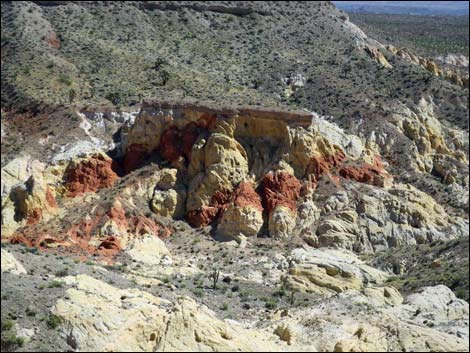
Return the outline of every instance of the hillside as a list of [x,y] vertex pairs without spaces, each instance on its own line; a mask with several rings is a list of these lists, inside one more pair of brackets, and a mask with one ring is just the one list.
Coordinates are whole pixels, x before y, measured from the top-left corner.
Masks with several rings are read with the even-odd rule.
[[469,52],[469,16],[426,16],[398,15],[390,15],[364,14],[356,13],[350,15],[353,22],[366,32],[368,36],[380,41],[410,48],[417,54],[427,57],[437,57],[446,53],[468,56]]
[[[1,84],[2,246],[2,351],[464,351],[468,350],[468,318],[469,136],[467,51],[460,59],[444,45],[430,55],[408,38],[399,41],[395,22],[366,25],[366,33],[330,2],[168,1],[105,2],[65,1],[2,2]],[[468,49],[468,36],[445,35]],[[439,31],[439,22],[434,28],[427,22],[426,32]]]

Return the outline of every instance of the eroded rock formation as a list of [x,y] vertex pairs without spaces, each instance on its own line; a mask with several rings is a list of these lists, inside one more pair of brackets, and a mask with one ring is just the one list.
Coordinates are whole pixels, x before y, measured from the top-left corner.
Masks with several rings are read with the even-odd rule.
[[[172,165],[182,177],[181,182],[187,186],[187,191],[170,189],[155,191],[152,201],[152,210],[163,216],[174,216],[176,205],[185,199],[184,215],[192,226],[201,227],[213,224],[217,229],[217,235],[232,237],[240,235],[251,236],[257,234],[265,222],[272,238],[288,239],[294,231],[298,206],[303,194],[316,188],[317,182],[326,175],[339,181],[341,177],[379,186],[389,186],[392,179],[381,162],[378,152],[365,147],[360,140],[343,132],[339,129],[307,112],[296,112],[248,107],[217,107],[207,104],[187,102],[180,103],[147,101],[123,141],[124,165],[136,159],[136,145],[140,156],[157,155]],[[257,201],[261,196],[262,204]],[[258,194],[250,188],[257,189]]]
[[[131,241],[147,234],[162,238],[171,234],[171,226],[164,226],[175,220],[185,220],[194,227],[211,227],[217,239],[241,241],[260,234],[287,241],[298,235],[310,245],[317,247],[337,247],[362,252],[374,251],[403,244],[423,243],[445,238],[446,231],[458,235],[466,234],[464,220],[448,216],[431,198],[407,185],[395,184],[379,151],[386,149],[382,141],[373,136],[365,142],[312,113],[248,107],[218,107],[208,104],[146,101],[137,117],[126,133],[119,149],[123,153],[114,160],[105,154],[93,151],[62,160],[47,167],[38,163],[27,173],[16,173],[14,164],[1,171],[6,178],[2,200],[2,219],[11,223],[12,242],[48,248],[59,246],[75,251],[89,251],[109,258],[125,250]],[[468,182],[461,170],[455,170],[455,160],[466,163],[466,156],[451,148],[450,144],[464,146],[457,136],[449,143],[449,133],[433,116],[432,107],[422,101],[419,115],[406,109],[396,112],[397,128],[418,144],[414,166],[417,171],[442,175],[443,181],[449,184]],[[65,224],[63,219],[53,218],[57,209],[78,210],[84,203],[93,210]],[[52,217],[64,231],[59,234],[50,234],[44,222]],[[92,207],[94,197],[100,199],[102,193],[111,196]],[[157,215],[155,219],[143,214],[142,209],[147,207]],[[15,163],[32,163],[23,159]]]
[[[86,275],[65,278],[69,300],[58,300],[52,312],[73,328],[72,335],[78,349],[82,351],[91,350],[108,350],[149,351],[153,349],[160,351],[180,351],[185,350],[206,351],[254,351],[263,350],[278,351],[287,348],[285,343],[278,340],[271,332],[260,330],[250,330],[218,319],[213,312],[206,307],[198,304],[192,298],[182,297],[173,303],[137,289],[124,290],[116,288]],[[113,324],[119,317],[119,325]]]
[[70,164],[65,172],[64,179],[68,197],[74,197],[89,192],[94,192],[99,189],[112,186],[117,181],[118,177],[112,168],[113,160],[103,154],[97,154],[85,159],[75,161],[74,159]]

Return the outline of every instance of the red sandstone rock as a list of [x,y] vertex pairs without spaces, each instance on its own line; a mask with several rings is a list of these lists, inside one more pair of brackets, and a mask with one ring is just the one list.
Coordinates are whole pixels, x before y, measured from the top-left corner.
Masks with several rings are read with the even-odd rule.
[[118,177],[112,168],[112,159],[107,159],[101,155],[94,155],[88,159],[80,162],[78,164],[68,168],[64,177],[66,187],[68,191],[67,196],[74,197],[87,192],[94,192],[99,189],[109,187],[113,185],[117,181]]
[[208,225],[212,223],[214,219],[216,219],[224,205],[228,203],[230,195],[230,191],[217,191],[211,198],[210,204],[208,206],[204,206],[199,210],[193,211],[189,211],[187,215],[187,219],[189,224],[194,227],[203,227]]
[[127,174],[137,169],[143,162],[147,154],[147,151],[144,145],[138,144],[131,144],[127,149],[124,157],[123,164],[123,168],[125,173]]
[[124,230],[128,228],[128,222],[125,215],[125,212],[122,206],[119,202],[115,202],[113,205],[106,213],[110,220],[112,220],[115,222],[119,229],[123,229]]
[[31,239],[21,234],[14,234],[10,239],[10,243],[13,244],[22,244],[28,247],[33,247],[33,239]]
[[27,224],[30,225],[37,223],[42,219],[42,210],[38,208],[36,208],[32,210],[31,211],[27,216],[26,219],[27,220]]
[[253,187],[252,183],[246,182],[241,182],[238,186],[234,192],[232,198],[235,206],[240,207],[244,207],[248,206],[257,209],[262,212],[263,210],[261,199],[259,195],[258,195]]
[[181,141],[181,137],[179,132],[176,126],[171,126],[164,131],[161,136],[160,141],[159,150],[161,155],[165,160],[172,161],[176,160],[182,154],[180,145]]
[[13,235],[10,239],[10,243],[15,244],[22,244],[28,247],[47,248],[53,246],[62,245],[67,246],[66,242],[60,240],[47,234],[40,234],[34,233],[34,237],[31,237],[31,234],[17,234]]
[[378,186],[383,186],[382,178],[387,176],[387,173],[380,158],[380,156],[376,156],[373,164],[364,163],[363,165],[359,166],[344,166],[339,170],[339,174],[343,177],[348,179],[352,179],[362,183],[366,183],[371,184]]
[[344,160],[346,156],[343,152],[340,151],[335,154],[323,157],[324,158],[316,157],[312,158],[310,162],[305,171],[305,175],[312,175],[316,178],[314,179],[317,180],[326,173],[330,172],[330,170],[341,165]]
[[186,125],[181,134],[181,142],[182,140],[181,150],[184,154],[187,159],[189,160],[191,156],[191,154],[192,148],[198,137],[199,136],[200,130],[196,124],[195,123],[191,123],[187,125]]
[[199,126],[206,129],[210,129],[214,127],[216,123],[217,119],[217,116],[214,112],[213,114],[207,113],[203,113],[198,121],[198,126]]
[[260,184],[261,193],[266,210],[270,213],[278,204],[290,208],[295,214],[297,209],[296,202],[299,198],[302,185],[296,177],[285,172],[278,172],[274,173],[270,172],[264,176]]
[[187,217],[188,223],[192,226],[197,228],[206,226],[212,223],[212,222],[216,217],[219,211],[219,207],[203,206],[200,210],[194,211],[188,211]]
[[154,234],[162,239],[172,234],[170,229],[163,226],[151,219],[140,214],[136,214],[126,217],[126,213],[119,202],[115,202],[110,208],[99,208],[88,218],[83,219],[78,223],[72,224],[68,224],[56,233],[52,233],[45,223],[36,224],[21,228],[10,238],[10,243],[21,243],[29,247],[36,247],[42,250],[55,251],[59,245],[61,250],[71,254],[84,255],[97,255],[109,261],[122,249],[118,236],[110,236],[103,240],[98,246],[90,244],[90,242],[100,236],[100,232],[103,226],[109,222],[109,220],[113,220],[122,231],[134,236],[140,236],[144,234]]
[[200,210],[188,212],[187,217],[188,223],[194,227],[203,227],[209,225],[220,217],[228,206],[232,203],[239,207],[251,206],[261,211],[263,210],[261,199],[254,189],[252,184],[248,182],[242,182],[237,186],[233,192],[225,191],[217,191],[212,197],[209,206],[203,206]]
[[[176,126],[172,126],[166,129],[162,134],[160,141],[159,150],[162,157],[169,161],[174,161],[183,156],[189,159],[191,155],[192,148],[198,137],[201,129],[196,123],[193,122],[186,125],[183,129],[179,130]],[[208,124],[208,123],[202,120],[202,124]]]

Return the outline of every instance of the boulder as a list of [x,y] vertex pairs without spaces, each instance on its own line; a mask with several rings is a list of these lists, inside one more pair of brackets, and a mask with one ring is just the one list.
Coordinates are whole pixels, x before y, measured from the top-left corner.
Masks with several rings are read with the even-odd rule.
[[241,241],[244,237],[249,237],[256,236],[260,230],[263,224],[263,210],[260,197],[255,191],[251,182],[244,182],[239,184],[231,196],[229,202],[223,206],[220,218],[217,225],[216,236],[220,239]]
[[295,212],[291,210],[291,208],[281,205],[277,205],[269,214],[268,224],[269,234],[273,239],[283,240],[287,240],[291,238],[296,224],[296,216]]
[[383,282],[388,276],[386,273],[375,269],[367,265],[357,257],[354,253],[344,250],[322,249],[302,249],[298,248],[292,252],[291,256],[295,264],[289,271],[288,281],[293,287],[303,291],[307,291],[317,293],[326,296],[352,289],[360,289],[372,283],[378,284]]
[[24,267],[23,266],[11,253],[4,249],[1,249],[1,273],[6,272],[11,273],[17,275],[21,274],[25,274],[27,273]]

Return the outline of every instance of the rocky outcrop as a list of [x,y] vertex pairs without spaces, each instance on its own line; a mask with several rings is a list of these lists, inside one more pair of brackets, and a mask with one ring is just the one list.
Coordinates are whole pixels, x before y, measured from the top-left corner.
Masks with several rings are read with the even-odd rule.
[[67,287],[67,299],[60,299],[51,311],[61,319],[64,333],[70,335],[79,351],[99,350],[112,351],[154,351],[256,351],[263,350],[276,351],[283,350],[287,347],[271,333],[259,330],[248,330],[238,324],[218,319],[212,311],[187,297],[181,297],[175,303],[162,299],[137,289],[120,289],[85,275],[64,278]]
[[118,177],[113,168],[113,160],[105,155],[103,154],[95,154],[86,159],[72,160],[65,171],[64,178],[64,182],[68,197],[73,197],[81,195],[88,192],[94,192],[102,188],[110,187],[117,181]]
[[147,266],[157,266],[163,263],[171,264],[171,258],[170,254],[163,241],[157,237],[149,234],[146,234],[141,237],[135,238],[130,241],[125,252],[128,255],[136,262],[141,263]]
[[317,247],[329,246],[340,247],[360,252],[367,251],[376,251],[405,244],[425,243],[440,239],[446,239],[467,234],[465,223],[461,218],[448,216],[442,207],[435,202],[433,198],[409,185],[397,184],[389,189],[382,189],[362,184],[349,184],[344,191],[333,194],[325,201],[316,225],[315,234],[308,233],[304,235],[308,243]]
[[322,134],[316,126],[319,120],[315,120],[314,124],[307,129],[292,129],[291,134],[292,143],[289,149],[289,153],[290,163],[294,169],[297,176],[302,177],[312,175],[316,180],[335,167],[341,164],[345,157],[345,153],[339,145],[333,143]]
[[[262,223],[262,212],[257,203],[258,197],[251,194],[255,207],[237,206],[241,189],[235,190],[240,184],[244,192],[244,182],[253,177],[259,178],[263,175],[250,175],[250,170],[257,172],[265,172],[266,166],[258,163],[262,160],[249,160],[259,150],[253,146],[253,138],[271,138],[285,141],[288,135],[288,128],[290,124],[301,126],[309,124],[310,120],[308,113],[267,110],[251,107],[224,107],[220,108],[209,105],[190,103],[171,104],[166,102],[146,102],[134,125],[126,136],[124,143],[124,161],[133,159],[135,146],[145,147],[147,154],[157,151],[162,158],[172,163],[182,175],[186,175],[188,188],[185,209],[186,216],[190,224],[197,227],[208,225],[216,221],[221,227],[217,234],[235,235],[229,226],[246,218],[254,222],[251,229],[244,230],[240,234],[252,235],[257,233]],[[155,192],[152,203],[152,209],[160,215],[171,216],[178,195],[169,189],[164,192]],[[290,205],[294,213],[295,202]]]
[[[407,48],[397,48],[392,45],[383,45],[377,42],[373,44],[364,44],[363,48],[370,58],[377,62],[381,66],[387,69],[393,69],[393,66],[389,63],[390,58],[394,56],[411,64],[416,65],[436,76],[441,77],[457,85],[467,88],[469,87],[469,76],[462,71],[455,67],[462,63],[465,64],[465,58],[464,60],[453,57],[440,57],[436,58],[436,61],[430,58],[426,58],[416,55]],[[447,68],[439,66],[437,61],[447,66]],[[468,58],[466,62],[468,64]]]
[[297,202],[300,197],[301,183],[296,177],[286,172],[280,171],[281,172],[269,173],[260,181],[260,188],[266,210],[269,216],[268,222],[269,230],[269,234],[276,239],[288,239],[291,235],[295,225],[297,209]]
[[261,180],[260,187],[266,209],[269,214],[278,206],[283,206],[290,209],[295,213],[297,208],[296,202],[299,200],[300,196],[301,183],[296,177],[285,172],[281,172],[269,173]]
[[372,164],[365,162],[358,166],[350,165],[341,165],[339,171],[339,175],[347,179],[351,179],[361,183],[365,183],[370,184],[377,186],[384,187],[391,187],[391,176],[387,172],[381,160],[380,156],[376,155],[373,160]]
[[365,50],[367,54],[379,64],[383,67],[388,69],[392,69],[393,67],[388,61],[386,57],[384,55],[380,50],[381,49],[369,46],[365,46],[364,50]]
[[406,170],[405,176],[408,183],[425,178],[427,183],[435,181],[435,185],[439,188],[439,182],[453,186],[446,188],[445,196],[437,197],[440,202],[445,203],[442,197],[450,200],[459,207],[467,203],[465,196],[468,192],[468,164],[468,135],[464,132],[441,122],[437,115],[437,107],[430,96],[422,98],[412,110],[401,103],[388,107],[384,107],[386,114],[390,116],[391,122],[387,127],[375,127],[370,136],[370,141],[378,146],[383,156],[391,157],[397,169]]
[[150,198],[150,207],[153,212],[164,217],[170,217],[178,219],[184,217],[186,197],[186,187],[183,185],[178,183],[177,173],[177,169],[163,169],[154,176],[159,179],[155,186],[153,185],[154,179],[151,183],[154,189]]
[[287,316],[271,324],[272,329],[283,337],[289,337],[291,344],[308,345],[320,351],[412,351],[464,351],[468,349],[468,332],[465,328],[468,320],[468,303],[456,298],[449,289],[443,286],[426,287],[420,292],[405,298],[393,287],[379,287],[367,288],[361,291],[351,290],[340,293],[322,302],[322,305],[310,309],[290,310]]
[[462,54],[452,54],[448,53],[450,54],[440,55],[434,59],[442,64],[454,66],[459,67],[468,68],[469,64],[469,58],[466,56]]
[[296,222],[296,213],[292,209],[282,205],[278,205],[269,213],[268,224],[268,230],[269,234],[273,239],[284,240],[289,240],[293,233]]
[[38,179],[31,176],[25,183],[14,187],[10,193],[10,198],[15,206],[15,218],[17,221],[26,220],[26,225],[31,225],[40,221],[45,217],[49,216],[57,212],[57,205],[55,197],[55,193],[52,188],[47,185],[44,180]]
[[[438,76],[448,80],[454,84],[468,88],[469,86],[469,78],[468,73],[463,75],[462,75],[460,71],[453,68],[448,68],[446,69],[439,66],[434,60],[416,55],[406,48],[397,48],[391,45],[387,45],[386,48],[389,52],[412,64],[417,65],[428,71],[435,76]],[[436,60],[444,64],[455,66],[460,66],[457,64],[465,64],[465,60],[454,58],[456,57],[446,57],[448,58],[440,57],[436,59]],[[466,63],[468,67],[468,59],[466,59]]]
[[240,242],[246,237],[256,236],[260,230],[263,224],[263,210],[260,197],[255,191],[252,184],[248,182],[242,182],[235,190],[231,196],[229,201],[224,205],[218,222],[216,234],[219,239],[234,239]]
[[48,219],[57,212],[56,190],[63,170],[63,166],[55,166],[47,168],[43,163],[32,159],[28,156],[24,156],[13,160],[3,168],[1,177],[2,183],[2,237],[8,237],[18,228],[24,225],[31,225]]
[[17,275],[22,274],[26,274],[26,271],[22,264],[16,260],[14,256],[9,252],[6,250],[2,248],[1,251],[1,272],[8,272]]
[[[303,219],[297,220],[300,205],[305,213],[309,204],[308,196],[326,177],[336,188],[359,189],[361,184],[369,184],[377,195],[383,193],[376,202],[381,203],[393,196],[393,178],[387,171],[388,164],[383,161],[378,150],[386,148],[375,137],[364,143],[357,137],[349,135],[333,124],[315,115],[240,107],[217,107],[189,102],[175,103],[147,101],[123,142],[124,150],[132,153],[134,145],[143,146],[148,157],[155,154],[173,165],[175,173],[181,176],[178,185],[174,179],[169,187],[156,187],[150,201],[151,209],[160,216],[178,218],[184,216],[193,227],[212,225],[220,239],[240,239],[258,234],[264,223],[270,236],[277,239],[289,239],[295,234],[300,234],[312,246],[334,246],[362,252],[414,242],[425,242],[440,238],[447,227],[454,227],[452,222],[435,225],[422,220],[434,219],[433,210],[415,208],[412,200],[406,207],[409,216],[405,223],[389,215],[377,226],[367,221],[360,208],[362,203],[355,198],[341,209],[329,210],[327,204],[321,213],[314,211],[315,221],[303,215]],[[430,172],[429,159],[437,153],[466,161],[466,156],[451,150],[439,124],[433,117],[432,108],[422,102],[422,115],[408,112],[409,120],[400,118],[398,127],[402,126],[404,133],[419,144],[418,151],[422,156],[416,158],[419,167]],[[244,206],[237,205],[240,195],[247,192],[251,196]],[[442,169],[438,163],[444,160],[436,155],[436,174]],[[460,175],[460,171],[446,177],[449,182]],[[415,120],[421,121],[423,128],[415,128]],[[262,199],[261,209],[257,202],[257,192]],[[384,207],[394,214],[392,203]],[[461,226],[455,226],[458,233],[462,234]],[[251,185],[256,191],[248,190],[247,185]],[[143,129],[142,124],[153,127]]]
[[[217,192],[231,192],[236,185],[246,179],[248,174],[248,164],[246,152],[243,148],[234,138],[221,133],[213,133],[208,139],[203,149],[191,161],[191,166],[198,164],[202,169],[195,167],[189,170],[194,176],[189,184],[188,193],[188,197],[186,205],[187,211],[196,214],[204,212],[204,207],[211,206],[212,199]],[[200,155],[203,160],[198,160]]]
[[107,261],[112,261],[115,255],[121,253],[133,239],[142,237],[147,234],[164,238],[171,234],[171,230],[161,224],[152,217],[146,217],[140,210],[136,210],[130,202],[117,199],[110,203],[101,203],[92,208],[92,211],[83,217],[80,209],[84,206],[78,202],[76,209],[69,210],[69,219],[55,225],[62,232],[51,232],[47,224],[39,223],[33,226],[23,227],[16,231],[10,239],[10,243],[20,243],[30,247],[53,249],[59,247],[64,251],[74,254],[83,255],[95,254]]
[[[466,234],[460,220],[450,220],[444,211],[415,191],[405,186],[395,186],[378,149],[386,149],[385,141],[371,137],[366,143],[313,113],[284,111],[247,107],[221,107],[192,103],[173,104],[149,101],[145,103],[134,123],[123,137],[121,167],[128,172],[137,167],[131,176],[120,179],[116,173],[118,161],[96,152],[71,158],[48,167],[48,183],[29,181],[23,186],[10,187],[14,208],[6,207],[4,213],[23,220],[17,226],[38,223],[52,214],[56,195],[79,196],[109,187],[116,202],[95,208],[87,220],[77,220],[65,227],[65,235],[49,235],[44,231],[23,229],[12,241],[38,246],[53,246],[57,244],[99,253],[111,257],[125,249],[130,240],[145,233],[166,236],[169,229],[140,215],[125,216],[120,202],[127,197],[130,209],[135,209],[135,201],[146,203],[158,217],[187,220],[192,226],[201,227],[211,225],[217,238],[242,242],[244,238],[266,233],[274,239],[289,240],[298,235],[311,246],[343,248],[360,252],[374,251],[397,245],[419,243]],[[456,146],[464,147],[465,143],[441,125],[433,115],[432,106],[423,101],[418,114],[404,107],[404,112],[395,112],[397,127],[417,145],[416,169],[442,176],[446,183],[465,185],[464,166],[467,156],[452,148]],[[346,201],[334,193],[334,189],[346,189]],[[461,160],[462,168],[456,169],[455,159]],[[150,160],[159,161],[158,165],[145,162]],[[61,179],[64,183],[62,188],[57,184]]]
[[373,284],[380,284],[389,276],[385,273],[375,269],[367,265],[363,262],[354,254],[345,250],[295,249],[291,255],[294,264],[289,271],[288,280],[292,287],[300,290],[317,293],[326,296],[331,295],[353,289],[357,290]]

